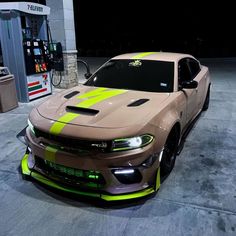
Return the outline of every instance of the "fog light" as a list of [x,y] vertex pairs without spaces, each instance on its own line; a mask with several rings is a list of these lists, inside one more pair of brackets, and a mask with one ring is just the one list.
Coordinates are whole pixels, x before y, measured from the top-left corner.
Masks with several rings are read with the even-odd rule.
[[139,170],[137,169],[115,169],[117,170],[112,170],[112,172],[119,182],[123,184],[132,184],[141,182],[142,178],[142,176]]
[[114,174],[133,174],[134,173],[134,169],[124,169],[122,170],[116,170],[115,169]]

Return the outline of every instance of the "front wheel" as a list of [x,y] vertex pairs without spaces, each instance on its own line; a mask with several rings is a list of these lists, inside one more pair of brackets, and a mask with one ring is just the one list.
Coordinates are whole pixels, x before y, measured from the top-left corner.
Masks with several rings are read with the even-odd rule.
[[177,149],[178,145],[179,136],[175,128],[170,133],[168,137],[164,146],[163,152],[162,159],[160,164],[161,176],[162,177],[169,175],[174,166],[177,153]]

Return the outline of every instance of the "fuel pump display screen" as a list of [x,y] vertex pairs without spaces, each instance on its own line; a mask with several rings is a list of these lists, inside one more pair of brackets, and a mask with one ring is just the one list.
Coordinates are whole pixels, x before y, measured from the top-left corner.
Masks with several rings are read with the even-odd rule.
[[41,48],[35,48],[33,49],[34,53],[35,56],[39,56],[43,54],[42,53],[40,49]]
[[27,75],[31,75],[40,73],[44,73],[50,70],[49,60],[49,56],[48,43],[49,42],[38,39],[33,39],[35,40],[24,40],[23,44],[24,46],[25,59],[26,67],[26,71]]

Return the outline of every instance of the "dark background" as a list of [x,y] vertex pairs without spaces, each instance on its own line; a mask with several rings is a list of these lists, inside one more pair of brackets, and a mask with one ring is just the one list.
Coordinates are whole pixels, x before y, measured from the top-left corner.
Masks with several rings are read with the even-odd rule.
[[190,1],[186,2],[180,1],[152,1],[148,0],[144,1],[121,1],[115,0],[107,2],[88,0],[74,0],[76,30],[77,34],[77,48],[82,56],[112,56],[123,52],[142,51],[169,51],[190,53],[198,57],[229,57],[236,56],[235,35],[235,20],[234,7],[226,1],[216,2],[207,5],[199,1]]
[[[197,57],[231,57],[236,56],[235,16],[233,3],[226,1],[203,2],[199,1],[154,1],[148,0],[144,1],[122,0],[99,1],[95,0],[74,0],[74,8],[77,49],[79,56],[113,56],[124,52],[145,51],[164,51],[183,52],[192,54]],[[45,4],[45,0],[33,1]]]

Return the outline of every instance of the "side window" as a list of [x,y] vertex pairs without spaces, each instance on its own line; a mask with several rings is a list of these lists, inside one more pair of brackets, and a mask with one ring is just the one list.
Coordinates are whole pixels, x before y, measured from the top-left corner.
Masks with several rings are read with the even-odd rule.
[[192,79],[194,79],[194,78],[200,71],[200,67],[199,62],[195,60],[190,58],[188,61],[190,70],[191,71]]
[[192,79],[191,73],[189,69],[188,63],[186,58],[181,60],[180,59],[178,66],[178,76],[179,84],[180,84],[184,81],[188,81]]

